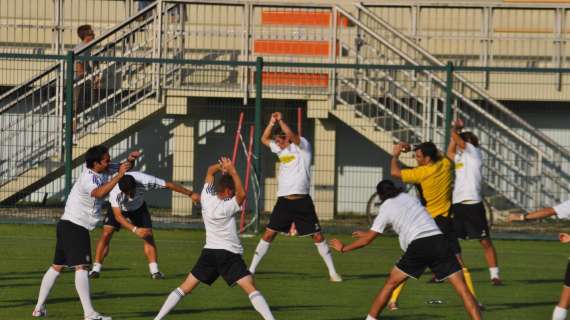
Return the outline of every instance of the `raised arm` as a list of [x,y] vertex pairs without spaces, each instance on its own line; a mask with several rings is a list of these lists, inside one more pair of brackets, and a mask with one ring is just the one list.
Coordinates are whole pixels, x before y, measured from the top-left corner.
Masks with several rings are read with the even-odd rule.
[[207,172],[205,179],[205,183],[210,185],[214,183],[215,179],[215,174],[220,171],[222,170],[221,164],[220,163],[216,163],[209,166]]
[[527,214],[526,215],[522,213],[510,213],[508,217],[508,222],[534,220],[542,219],[556,215],[556,211],[551,207],[547,207],[549,208],[545,208],[534,211]]
[[399,157],[403,151],[408,150],[409,150],[409,145],[405,143],[398,143],[393,146],[393,150],[391,162],[391,175],[394,177],[401,178],[401,170],[399,162]]
[[125,174],[131,167],[131,162],[125,162],[120,164],[118,172],[115,176],[106,183],[98,187],[91,192],[91,196],[100,199],[104,198],[115,186],[118,182]]
[[357,240],[347,245],[346,245],[337,239],[332,239],[330,242],[330,247],[337,251],[342,253],[347,252],[354,250],[359,249],[368,245],[378,236],[378,233],[372,230],[366,231],[359,231],[352,233],[353,237],[357,238]]
[[235,191],[236,202],[240,205],[245,201],[246,195],[241,179],[234,166],[230,159],[223,157],[221,160],[221,165],[224,171],[231,176],[234,183]]
[[194,192],[191,190],[184,187],[173,182],[165,182],[165,187],[175,192],[177,192],[186,195],[191,198],[193,202],[199,202],[200,198],[199,194]]
[[275,114],[276,113],[272,114],[268,123],[268,124],[264,130],[263,134],[262,135],[261,141],[264,145],[269,146],[271,141],[271,136],[272,130],[276,122]]
[[280,112],[276,112],[275,115],[277,122],[281,128],[282,130],[286,135],[289,140],[293,143],[297,145],[300,145],[301,139],[300,141],[300,136],[292,131],[288,125],[286,124],[282,118],[282,114]]
[[465,150],[466,144],[459,134],[464,125],[463,120],[458,119],[452,123],[451,134],[450,142],[447,151],[447,156],[452,162],[455,157],[456,151],[457,146],[462,150]]

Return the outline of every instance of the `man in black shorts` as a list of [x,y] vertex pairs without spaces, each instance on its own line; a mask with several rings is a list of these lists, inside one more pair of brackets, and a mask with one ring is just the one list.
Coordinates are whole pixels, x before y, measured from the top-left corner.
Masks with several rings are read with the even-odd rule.
[[289,233],[292,223],[296,226],[297,234],[301,236],[311,236],[328,269],[330,280],[334,282],[341,282],[342,279],[335,269],[331,254],[321,230],[313,202],[309,194],[310,182],[311,146],[305,138],[295,134],[283,120],[281,113],[277,112],[272,114],[269,122],[262,135],[262,143],[270,148],[279,158],[280,166],[278,180],[277,202],[274,208],[264,234],[257,247],[249,271],[254,274],[258,265],[269,249],[271,243],[275,238],[278,232]]
[[386,306],[393,291],[410,277],[416,279],[429,267],[439,281],[449,280],[464,303],[465,308],[471,319],[481,319],[481,315],[475,298],[468,289],[459,264],[450,246],[450,242],[440,230],[430,215],[417,199],[403,192],[395,186],[391,180],[383,180],[377,186],[377,192],[382,202],[377,216],[370,230],[365,232],[359,231],[352,233],[358,240],[346,245],[337,239],[331,240],[330,244],[332,248],[342,253],[348,252],[368,245],[390,225],[394,231],[398,234],[400,245],[404,253],[392,270],[384,286],[376,297],[370,309],[366,320],[375,320]]
[[152,231],[152,222],[151,217],[144,199],[144,195],[146,191],[157,189],[168,189],[191,197],[194,202],[199,201],[199,195],[194,193],[190,190],[171,182],[167,182],[156,177],[140,172],[129,172],[124,176],[112,190],[109,195],[110,204],[111,204],[104,222],[102,233],[97,245],[95,261],[89,276],[93,279],[100,277],[103,262],[109,251],[111,238],[114,232],[120,230],[121,226],[131,231],[144,240],[144,251],[149,263],[149,269],[152,279],[164,279],[164,274],[159,271],[157,260],[157,250]]
[[[85,320],[111,320],[111,317],[104,316],[95,311],[91,302],[88,272],[88,267],[91,263],[91,248],[89,231],[93,230],[101,219],[101,206],[106,196],[132,166],[132,162],[139,156],[138,150],[133,152],[128,157],[129,161],[119,164],[111,164],[107,147],[101,145],[89,148],[85,155],[85,165],[80,176],[73,186],[66,202],[64,213],[57,225],[56,235],[57,239],[53,263],[44,275],[41,284],[36,305],[31,317],[47,317],[45,303],[50,292],[64,267],[75,268],[75,286],[83,308]],[[114,173],[118,174],[111,178]]]
[[[256,288],[253,280],[242,257],[243,248],[239,239],[235,218],[236,213],[241,212],[241,206],[246,196],[241,180],[230,160],[223,157],[218,164],[211,165],[208,169],[200,199],[202,207],[202,215],[206,230],[206,243],[198,260],[186,279],[178,288],[171,292],[154,320],[161,320],[170,312],[183,297],[191,292],[202,282],[210,285],[214,283],[217,278],[221,276],[229,286],[239,285],[249,297],[250,301],[257,312],[266,320],[275,320],[267,303],[261,294]],[[215,185],[215,175],[219,172],[224,173]]]

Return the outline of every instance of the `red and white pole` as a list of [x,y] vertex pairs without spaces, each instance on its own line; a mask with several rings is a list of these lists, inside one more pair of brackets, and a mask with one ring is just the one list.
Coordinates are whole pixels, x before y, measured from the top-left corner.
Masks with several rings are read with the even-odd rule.
[[241,112],[239,117],[237,129],[236,131],[234,145],[232,158],[232,162],[235,166],[236,163],[235,163],[238,151],[238,147],[241,133],[241,131],[244,119],[244,112]]
[[250,126],[249,141],[246,169],[245,183],[244,187],[246,195],[246,199],[244,201],[242,205],[242,209],[240,221],[240,233],[243,233],[245,228],[245,214],[247,206],[247,195],[249,187],[249,182],[250,178],[252,153],[255,127],[254,125]]

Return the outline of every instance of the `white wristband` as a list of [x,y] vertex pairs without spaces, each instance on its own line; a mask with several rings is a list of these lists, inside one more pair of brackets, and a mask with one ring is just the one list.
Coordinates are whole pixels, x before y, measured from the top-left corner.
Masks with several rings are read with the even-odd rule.
[[130,230],[134,233],[136,233],[137,227],[137,226],[134,227]]

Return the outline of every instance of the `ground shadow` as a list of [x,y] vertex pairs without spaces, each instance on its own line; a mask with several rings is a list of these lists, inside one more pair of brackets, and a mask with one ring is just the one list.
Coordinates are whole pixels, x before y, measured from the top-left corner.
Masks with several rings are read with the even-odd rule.
[[558,279],[536,279],[522,280],[518,280],[516,281],[525,284],[541,284],[560,283],[562,286],[563,282],[561,279],[557,278]]
[[[101,292],[92,293],[92,300],[120,299],[125,298],[153,297],[164,297],[169,294],[163,292],[157,293],[108,293],[103,291]],[[35,306],[37,300],[33,299],[20,299],[16,300],[2,300],[2,302],[8,303],[1,306],[4,308],[11,308],[27,306]],[[47,301],[50,305],[75,301],[78,301],[78,296],[73,296],[65,297],[49,299],[49,297]]]
[[523,309],[526,308],[532,307],[549,306],[554,306],[556,303],[556,301],[543,301],[541,302],[521,302],[513,303],[491,304],[485,304],[486,310],[486,312],[497,310]]
[[[254,311],[252,306],[231,307],[209,308],[199,308],[198,306],[195,308],[175,309],[170,312],[171,315],[176,314],[194,314],[212,312],[226,312],[247,311]],[[275,305],[271,305],[271,310],[275,312],[284,311],[293,311],[316,310],[328,307],[331,307],[331,305],[305,305],[301,306],[297,305],[291,306]],[[129,317],[152,317],[156,315],[159,310],[155,310],[151,311],[148,311],[132,313],[125,313],[120,319],[125,319]]]

